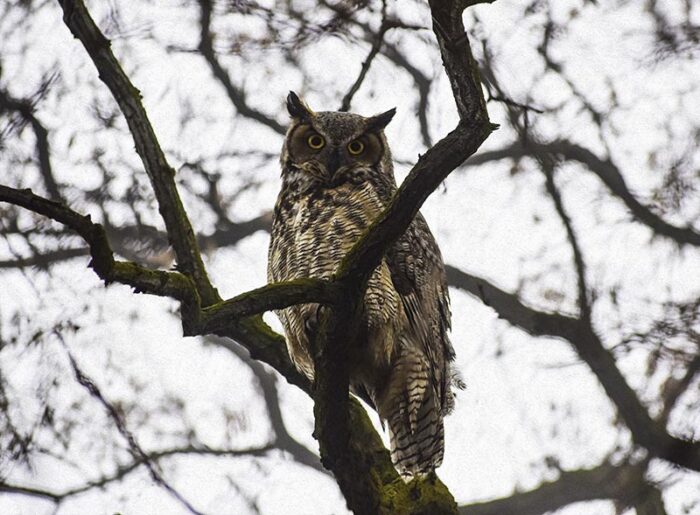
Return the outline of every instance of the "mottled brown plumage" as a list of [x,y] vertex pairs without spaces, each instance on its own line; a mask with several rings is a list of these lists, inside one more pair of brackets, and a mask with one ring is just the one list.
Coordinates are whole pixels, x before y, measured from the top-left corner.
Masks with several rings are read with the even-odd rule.
[[[351,391],[373,406],[389,427],[392,458],[399,472],[405,477],[426,473],[440,465],[444,450],[443,416],[451,410],[453,402],[452,385],[460,385],[450,367],[454,352],[447,335],[450,324],[449,302],[444,267],[438,247],[423,217],[419,213],[406,232],[390,249],[370,279],[364,301],[363,314],[366,336],[359,360],[350,364]],[[309,277],[328,278],[333,274],[343,257],[387,204],[396,189],[391,156],[383,130],[393,116],[394,110],[369,118],[342,112],[314,112],[291,92],[287,104],[292,119],[281,156],[283,185],[275,207],[268,265],[268,279],[273,282]],[[315,371],[309,345],[317,324],[317,305],[306,304],[288,308],[277,312],[286,332],[289,353],[297,368],[311,379]]]

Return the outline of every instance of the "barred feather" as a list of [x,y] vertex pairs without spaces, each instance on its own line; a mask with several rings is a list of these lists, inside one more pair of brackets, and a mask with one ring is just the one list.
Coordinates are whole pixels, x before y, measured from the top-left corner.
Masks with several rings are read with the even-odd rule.
[[[455,353],[447,335],[450,325],[449,301],[444,268],[438,247],[424,219],[418,214],[405,233],[389,250],[382,263],[371,275],[364,300],[363,315],[367,339],[363,355],[350,365],[351,391],[375,407],[383,423],[388,424],[392,459],[397,469],[405,479],[430,472],[441,464],[444,452],[443,417],[451,410],[453,403],[452,387],[461,384],[450,367]],[[347,252],[387,205],[396,189],[390,154],[384,135],[374,124],[376,120],[385,124],[390,119],[389,112],[371,119],[348,113],[314,112],[294,96],[290,112],[295,118],[288,132],[282,155],[283,185],[275,207],[267,273],[271,282],[305,277],[328,278],[332,275]],[[308,304],[288,308],[277,312],[286,332],[289,353],[296,367],[311,379],[315,375],[309,345],[317,326],[318,305]],[[341,151],[355,138],[363,138],[368,150],[364,160],[353,161]],[[307,149],[306,136],[310,130],[324,137],[325,146],[315,154]]]
[[389,384],[377,406],[380,417],[388,421],[392,461],[401,475],[408,479],[412,476],[429,472],[441,464],[444,451],[444,438],[442,414],[439,400],[432,381],[429,363],[421,353],[404,345],[404,350],[393,364]]

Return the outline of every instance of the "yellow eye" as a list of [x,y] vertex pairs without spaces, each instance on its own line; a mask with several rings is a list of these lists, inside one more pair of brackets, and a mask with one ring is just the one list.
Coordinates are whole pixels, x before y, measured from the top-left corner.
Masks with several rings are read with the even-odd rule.
[[358,140],[354,140],[348,144],[347,148],[350,154],[354,155],[358,155],[362,153],[364,151],[365,147],[364,143],[362,141]]
[[307,143],[309,147],[315,150],[321,149],[325,145],[325,141],[323,137],[317,134],[310,135],[307,140]]

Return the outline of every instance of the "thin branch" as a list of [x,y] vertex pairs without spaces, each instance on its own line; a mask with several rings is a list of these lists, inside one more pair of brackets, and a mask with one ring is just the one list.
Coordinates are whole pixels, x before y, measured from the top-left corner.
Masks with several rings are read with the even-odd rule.
[[358,77],[349,90],[343,98],[339,111],[349,111],[353,97],[359,89],[365,78],[374,59],[379,52],[384,41],[384,37],[386,33],[391,27],[387,19],[387,2],[384,0],[382,3],[382,17],[380,29],[376,35],[371,47],[370,51],[366,59],[363,63]]
[[[397,47],[385,41],[383,44],[383,55],[396,65],[404,69],[411,76],[418,91],[419,98],[417,108],[416,108],[423,143],[427,149],[434,145],[430,134],[427,116],[429,95],[432,85],[432,80],[422,72],[419,68],[415,67]],[[364,31],[364,40],[373,45],[376,40],[376,34],[369,24],[352,18],[347,20]],[[320,1],[326,7],[336,12],[340,12],[341,8],[338,4],[330,3],[325,0]]]
[[546,159],[541,159],[540,165],[545,176],[546,189],[552,199],[557,213],[566,231],[567,237],[572,250],[574,265],[576,271],[578,296],[577,302],[580,313],[581,322],[591,326],[591,313],[592,307],[587,285],[586,272],[586,267],[581,248],[570,217],[565,208],[562,198],[556,185],[554,177],[555,171],[555,164]]
[[54,176],[50,156],[50,149],[48,139],[48,131],[34,113],[34,108],[31,102],[24,100],[19,100],[11,97],[7,92],[0,89],[0,112],[7,110],[17,112],[24,120],[30,124],[35,135],[36,141],[36,155],[40,172],[46,189],[50,197],[54,200],[60,200],[62,196]]
[[257,457],[264,456],[276,448],[269,444],[264,446],[244,449],[213,449],[208,447],[188,446],[149,452],[145,453],[145,458],[141,456],[134,456],[132,461],[125,465],[120,466],[116,471],[111,474],[88,481],[84,484],[70,488],[64,491],[56,492],[41,488],[13,485],[0,481],[0,492],[24,495],[48,499],[58,504],[69,498],[89,491],[96,488],[103,488],[109,484],[122,480],[148,461],[157,462],[164,458],[183,455],[195,455],[225,457],[241,457],[246,456]]
[[245,94],[243,90],[236,87],[233,83],[229,75],[218,60],[214,47],[213,41],[214,37],[211,31],[211,24],[213,9],[213,0],[199,0],[200,9],[201,9],[200,21],[201,27],[199,49],[209,64],[215,77],[223,86],[228,96],[240,115],[254,120],[270,128],[279,134],[284,135],[287,129],[274,119],[250,107],[246,101]]
[[59,334],[59,338],[67,354],[69,361],[77,382],[87,390],[92,397],[99,401],[116,426],[119,432],[127,442],[131,452],[138,460],[145,465],[148,470],[153,481],[164,489],[187,509],[187,510],[195,515],[203,515],[199,511],[194,508],[179,492],[166,481],[154,463],[150,460],[148,455],[143,450],[132,433],[127,429],[125,421],[117,410],[103,395],[94,381],[81,370],[69,349]]
[[35,267],[46,269],[54,263],[61,262],[78,257],[89,255],[89,248],[80,247],[82,248],[75,248],[59,249],[35,254],[31,256],[7,260],[0,260],[0,269],[5,269]]
[[562,472],[557,480],[544,483],[530,491],[518,493],[499,499],[459,506],[460,513],[466,515],[503,515],[507,514],[528,515],[538,515],[548,512],[552,512],[571,504],[578,502],[607,499],[619,501],[624,505],[629,505],[644,494],[649,487],[644,478],[646,464],[634,465],[629,464],[617,465],[606,463],[592,469]]

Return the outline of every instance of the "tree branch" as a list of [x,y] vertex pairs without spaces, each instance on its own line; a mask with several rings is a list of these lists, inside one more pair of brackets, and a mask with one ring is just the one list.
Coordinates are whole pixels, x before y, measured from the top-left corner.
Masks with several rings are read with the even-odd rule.
[[61,341],[66,351],[69,361],[77,382],[86,389],[89,394],[101,404],[109,417],[115,425],[118,431],[127,442],[130,452],[135,456],[137,461],[145,465],[153,481],[167,492],[190,512],[195,515],[203,515],[199,511],[194,508],[163,476],[156,466],[142,448],[131,431],[126,426],[126,422],[122,416],[117,410],[104,396],[94,381],[84,373],[75,360],[72,354],[61,337]]
[[36,195],[29,190],[18,190],[0,185],[0,200],[17,205],[61,223],[78,233],[88,244],[91,257],[90,266],[105,283],[117,282],[131,286],[138,292],[171,297],[180,301],[195,302],[192,282],[181,273],[150,270],[131,262],[115,260],[104,230],[100,224],[93,223],[90,217],[81,215],[62,204]]
[[555,165],[550,160],[542,159],[540,165],[545,176],[546,189],[552,199],[557,213],[565,229],[570,246],[572,250],[574,265],[576,271],[578,296],[577,302],[579,309],[579,315],[582,323],[591,325],[591,312],[592,308],[589,296],[586,275],[586,266],[580,245],[570,217],[565,209],[563,201],[555,182],[554,176],[555,172]]
[[284,135],[287,129],[274,119],[250,107],[246,101],[244,91],[236,87],[233,83],[230,77],[217,58],[213,45],[213,35],[211,32],[211,23],[213,8],[213,0],[199,0],[200,10],[201,14],[200,19],[201,28],[199,49],[209,64],[212,71],[215,77],[223,86],[228,96],[240,115],[254,120],[270,128],[279,134]]
[[339,302],[341,294],[340,288],[335,284],[326,280],[306,278],[270,284],[260,288],[246,292],[236,297],[203,309],[200,320],[200,324],[195,330],[197,334],[215,333],[229,325],[232,319],[240,319],[275,309],[281,309],[295,304],[310,303],[333,304]]
[[608,397],[613,403],[630,431],[635,442],[644,447],[653,455],[693,470],[700,470],[700,444],[670,436],[660,422],[653,420],[635,392],[629,385],[619,369],[611,353],[605,347],[589,323],[566,315],[541,312],[525,306],[516,295],[507,293],[481,278],[467,274],[449,265],[447,269],[449,283],[481,299],[498,313],[499,317],[535,336],[553,336],[565,339],[571,343],[580,358],[586,363],[602,385]]
[[499,317],[533,336],[553,336],[568,339],[578,332],[578,319],[563,314],[543,312],[527,306],[516,295],[504,291],[483,278],[469,274],[453,266],[446,265],[447,279],[449,285],[463,290],[478,298],[486,305],[495,310]]
[[[380,460],[368,458],[366,449],[359,453],[352,447],[359,442],[350,433],[363,425],[352,421],[356,406],[348,401],[349,374],[348,367],[349,358],[356,348],[362,301],[370,275],[379,264],[388,247],[404,233],[425,200],[450,173],[480,146],[493,129],[489,120],[466,34],[461,19],[461,11],[454,2],[431,2],[435,33],[441,46],[443,62],[451,82],[461,120],[457,127],[420,158],[389,204],[343,259],[333,279],[344,288],[343,301],[321,312],[320,328],[312,345],[315,366],[314,393],[315,436],[319,442],[322,461],[334,474],[350,508],[357,513],[454,513],[456,509],[452,496],[434,475],[415,479],[407,486],[403,485],[383,448]],[[413,497],[410,505],[403,505],[409,492]],[[395,494],[387,499],[387,487]]]
[[245,449],[215,449],[214,448],[191,446],[178,447],[145,453],[145,457],[135,455],[133,460],[127,464],[120,466],[114,473],[88,481],[84,484],[58,492],[47,489],[10,484],[0,481],[0,492],[23,495],[46,499],[58,504],[69,498],[86,492],[96,488],[103,488],[111,483],[120,481],[139,468],[146,460],[155,462],[168,457],[186,455],[198,455],[224,457],[232,457],[251,456],[256,457],[263,456],[276,447],[269,445]]
[[34,113],[34,109],[31,103],[26,100],[19,100],[11,97],[7,92],[0,89],[0,113],[4,110],[13,111],[19,113],[24,120],[30,124],[35,135],[36,141],[36,155],[40,172],[46,189],[50,197],[54,200],[60,200],[62,197],[54,176],[50,156],[48,137],[48,131]]
[[344,97],[343,97],[339,111],[348,111],[351,105],[352,99],[360,87],[365,78],[374,59],[379,52],[384,41],[384,37],[386,33],[391,27],[387,19],[387,2],[384,0],[382,4],[382,19],[380,28],[372,44],[369,54],[363,63],[358,77]]
[[587,148],[565,139],[556,140],[549,143],[540,143],[529,139],[525,145],[519,141],[496,151],[484,152],[472,157],[465,165],[474,166],[500,159],[510,159],[517,160],[530,156],[534,153],[554,156],[560,159],[578,162],[582,164],[599,177],[608,188],[612,194],[619,198],[628,208],[636,220],[650,228],[654,233],[671,239],[680,244],[688,244],[700,247],[700,233],[691,227],[680,227],[670,224],[648,207],[639,202],[629,189],[620,170],[612,160],[600,158]]
[[643,494],[649,487],[644,478],[646,464],[634,465],[629,464],[617,465],[606,463],[592,469],[562,472],[558,480],[543,483],[533,490],[490,501],[480,502],[460,506],[459,513],[466,515],[537,515],[555,511],[567,505],[578,502],[605,499],[619,501],[628,506]]
[[136,150],[141,159],[152,186],[169,236],[169,240],[176,254],[180,270],[193,280],[203,305],[209,305],[220,300],[218,293],[210,282],[205,269],[193,230],[176,189],[174,178],[175,172],[166,159],[140,99],[140,93],[125,74],[110,48],[110,43],[96,26],[82,0],[58,0],[64,12],[64,21],[75,37],[81,41],[98,71],[100,78],[110,90],[125,118],[135,143]]

